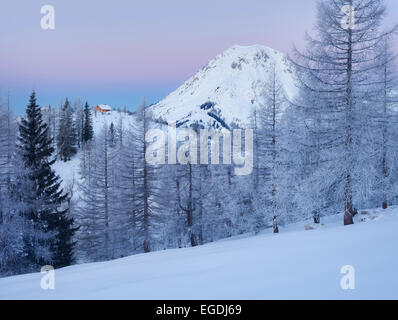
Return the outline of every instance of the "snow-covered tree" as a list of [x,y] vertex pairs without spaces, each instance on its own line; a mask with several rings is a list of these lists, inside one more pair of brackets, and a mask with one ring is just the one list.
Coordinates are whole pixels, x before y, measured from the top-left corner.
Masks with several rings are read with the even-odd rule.
[[[71,264],[73,260],[73,248],[74,244],[72,240],[74,231],[73,224],[73,219],[69,217],[68,211],[68,194],[64,193],[61,187],[61,179],[56,174],[52,168],[53,163],[54,149],[51,142],[48,137],[48,125],[43,121],[40,107],[36,103],[36,96],[34,91],[30,97],[29,104],[26,109],[26,116],[22,118],[19,124],[18,151],[23,160],[25,168],[28,172],[27,177],[30,181],[31,192],[26,192],[26,196],[29,197],[28,202],[34,203],[34,207],[30,206],[27,213],[29,219],[35,224],[35,228],[39,228],[42,232],[52,234],[51,238],[42,245],[48,247],[52,254],[51,259],[47,260],[37,254],[36,247],[27,243],[27,257],[33,263],[51,263],[56,267],[63,267]],[[21,197],[24,199],[25,195],[17,188],[15,192]]]
[[80,148],[83,141],[83,137],[84,117],[84,110],[81,102],[79,98],[75,100],[74,107],[74,122],[76,137],[76,144],[78,148]]
[[83,167],[81,168],[82,178],[80,185],[79,213],[76,217],[76,221],[80,228],[77,235],[80,242],[79,249],[84,251],[86,256],[89,261],[100,261],[115,258],[112,227],[112,220],[116,210],[115,205],[116,201],[115,196],[116,192],[114,184],[113,167],[115,154],[110,148],[109,131],[107,124],[105,124],[103,129],[96,139],[92,146],[93,150],[86,150],[88,158],[84,159],[82,163]]
[[43,206],[42,199],[37,197],[34,183],[30,178],[30,171],[25,166],[23,159],[18,154],[14,154],[12,160],[12,177],[9,183],[9,188],[2,193],[2,220],[0,224],[0,275],[8,275],[32,272],[37,272],[43,264],[47,264],[54,259],[50,244],[55,237],[55,233],[47,229],[45,224],[34,214]]
[[275,65],[271,65],[270,72],[270,77],[264,82],[257,84],[257,99],[260,106],[253,110],[252,123],[255,133],[254,145],[255,149],[254,151],[255,159],[254,163],[253,180],[255,194],[254,203],[255,218],[258,232],[267,220],[270,223],[280,217],[284,207],[283,195],[285,191],[283,187],[284,178],[286,171],[282,160],[283,142],[281,120],[286,108],[286,100],[284,91],[281,83],[278,77]]
[[73,110],[68,99],[67,98],[60,112],[60,115],[58,132],[57,137],[57,144],[58,152],[60,159],[66,162],[70,160],[77,152],[77,140],[75,123],[74,119]]
[[159,181],[161,178],[157,165],[150,165],[146,159],[148,143],[146,140],[147,133],[151,127],[151,114],[145,103],[135,112],[135,128],[133,128],[135,141],[135,155],[136,171],[135,175],[136,205],[136,218],[139,222],[138,226],[138,234],[142,238],[138,240],[144,252],[150,252],[156,247],[157,239],[157,228],[160,224],[159,219],[159,212],[162,206],[160,186]]
[[10,94],[8,91],[7,96],[6,105],[5,107],[0,104],[0,194],[8,188],[8,182],[10,181],[12,158],[15,148],[15,124],[14,122],[10,104]]
[[85,103],[83,121],[84,121],[82,129],[82,142],[85,143],[86,143],[93,139],[94,134],[93,129],[92,118],[92,114],[89,106],[87,102]]
[[398,127],[397,119],[398,93],[398,82],[397,69],[395,63],[396,56],[392,54],[391,38],[386,36],[379,47],[380,71],[379,79],[380,85],[380,91],[373,100],[378,108],[375,112],[377,118],[375,132],[379,133],[378,145],[375,149],[380,157],[377,157],[376,168],[379,168],[378,172],[378,176],[380,183],[376,186],[381,192],[381,197],[382,207],[386,209],[393,196],[392,192],[397,181],[397,177],[394,168],[394,164],[398,155],[398,148],[396,131]]
[[[319,181],[318,188],[327,191],[335,197],[332,202],[340,201],[344,203],[344,224],[352,224],[354,212],[354,196],[358,198],[368,182],[363,175],[363,165],[367,164],[368,150],[362,149],[365,145],[363,139],[366,135],[367,127],[364,121],[369,120],[368,116],[371,109],[368,104],[375,91],[372,72],[376,72],[378,59],[377,48],[385,35],[379,31],[381,22],[385,12],[385,8],[382,0],[342,0],[328,1],[319,1],[318,12],[317,37],[314,39],[308,36],[308,50],[303,53],[296,50],[296,63],[302,68],[301,87],[307,97],[318,105],[302,103],[307,109],[307,122],[312,126],[318,126],[315,135],[320,134],[323,138],[318,145],[324,148],[319,161],[324,164],[319,168],[321,174],[316,175],[323,180]],[[313,140],[319,138],[315,136]]]

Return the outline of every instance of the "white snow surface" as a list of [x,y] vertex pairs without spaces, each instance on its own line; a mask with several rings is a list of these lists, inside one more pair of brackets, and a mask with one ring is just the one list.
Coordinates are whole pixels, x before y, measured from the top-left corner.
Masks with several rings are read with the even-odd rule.
[[[214,118],[208,116],[208,112],[216,113],[228,125],[235,123],[242,126],[248,126],[250,115],[254,107],[261,105],[262,101],[262,92],[264,85],[270,77],[271,66],[275,65],[276,74],[286,93],[287,97],[293,98],[297,91],[294,78],[294,69],[292,65],[284,54],[263,45],[253,45],[251,46],[233,46],[213,59],[194,76],[187,81],[179,88],[157,104],[152,107],[155,115],[166,121],[188,124],[197,121],[205,125],[214,123]],[[200,109],[204,104],[210,102],[215,105],[208,109]]]
[[[105,127],[109,128],[112,122],[117,129],[121,126],[125,129],[129,129],[133,125],[134,121],[133,117],[127,113],[122,112],[118,111],[114,111],[110,113],[105,113],[95,112],[95,109],[92,110],[93,127],[94,135],[97,137],[99,134]],[[70,191],[70,189],[73,185],[74,196],[77,196],[76,192],[78,191],[76,183],[79,179],[80,161],[81,151],[78,149],[78,153],[69,161],[65,163],[64,161],[57,160],[53,166],[53,168],[62,180],[62,186],[65,191]]]
[[[198,247],[163,251],[137,255],[107,262],[77,265],[61,269],[55,271],[55,290],[41,290],[40,283],[43,274],[37,273],[4,278],[0,279],[0,299],[214,299],[398,299],[398,250],[398,207],[385,210],[370,210],[368,215],[358,215],[355,219],[356,225],[342,227],[343,218],[341,214],[324,218],[322,226],[315,230],[304,231],[305,226],[311,222],[303,222],[281,228],[281,233],[276,235],[267,230],[256,236],[246,235]],[[343,290],[339,284],[343,276],[340,272],[344,265],[352,265],[355,269],[355,290]]]
[[92,111],[93,126],[93,130],[95,135],[98,135],[104,127],[105,125],[109,128],[112,122],[116,126],[114,127],[119,127],[119,126],[122,121],[123,128],[127,129],[131,124],[132,126],[134,118],[130,114],[119,111],[116,110],[110,113],[105,113],[95,112],[95,110]]

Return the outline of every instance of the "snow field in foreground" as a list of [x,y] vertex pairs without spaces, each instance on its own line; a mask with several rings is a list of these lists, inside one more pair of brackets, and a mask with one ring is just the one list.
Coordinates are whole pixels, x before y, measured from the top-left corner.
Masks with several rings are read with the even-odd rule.
[[[331,216],[323,219],[324,226],[316,230],[304,231],[304,227],[309,222],[302,222],[282,228],[280,234],[274,235],[268,230],[256,236],[243,236],[193,248],[177,249],[138,255],[107,262],[77,265],[61,269],[55,271],[55,290],[42,290],[40,284],[43,274],[29,274],[0,279],[0,299],[398,299],[398,293],[398,207],[384,211],[371,209],[366,222],[359,222],[365,218],[358,213],[355,225],[344,227],[342,215]],[[355,290],[342,290],[340,283],[342,278],[341,269],[345,264],[355,267]]]

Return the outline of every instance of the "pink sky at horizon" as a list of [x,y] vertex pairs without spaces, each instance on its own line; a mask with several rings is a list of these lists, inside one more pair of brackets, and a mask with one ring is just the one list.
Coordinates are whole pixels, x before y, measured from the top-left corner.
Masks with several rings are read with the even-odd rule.
[[[224,0],[213,1],[205,0],[200,2],[177,0],[162,1],[158,0],[148,0],[144,2],[121,0],[111,1],[43,0],[2,0],[0,4],[0,94],[10,87],[16,111],[20,112],[27,102],[29,93],[33,88],[37,89],[40,104],[54,104],[67,96],[73,99],[79,96],[93,103],[105,103],[121,106],[125,104],[132,108],[145,96],[151,102],[155,102],[174,90],[215,56],[233,45],[263,44],[286,53],[290,50],[293,42],[302,45],[305,31],[311,31],[315,18],[316,0],[248,0],[244,1]],[[40,7],[48,3],[55,7],[55,30],[45,31],[40,28]],[[390,10],[389,21],[396,16],[398,22],[398,1],[387,0]]]

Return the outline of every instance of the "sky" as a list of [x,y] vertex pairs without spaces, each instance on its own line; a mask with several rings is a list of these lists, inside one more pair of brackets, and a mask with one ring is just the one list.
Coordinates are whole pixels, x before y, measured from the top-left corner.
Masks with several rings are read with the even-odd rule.
[[[114,107],[126,107],[132,111],[143,100],[150,104],[159,101],[178,87],[218,54],[234,45],[263,44],[285,53],[290,53],[293,42],[301,48],[305,31],[311,32],[316,19],[316,0],[166,0],[114,0],[110,1],[98,0],[0,0],[0,96],[4,98],[10,89],[11,104],[16,114],[22,114],[32,90],[36,90],[39,105],[56,105],[67,97],[73,101],[78,98],[92,105],[108,104]],[[55,30],[42,30],[40,22],[43,16],[40,11],[43,5],[52,5],[55,10]],[[398,0],[386,0],[389,10],[386,23],[392,25],[394,21],[398,22]]]

